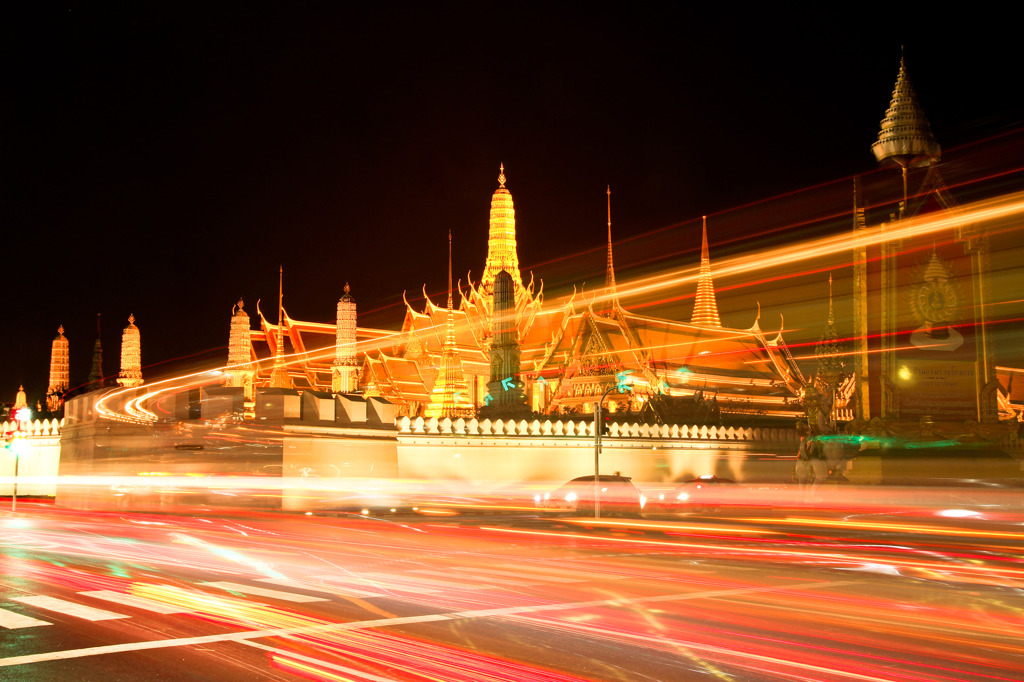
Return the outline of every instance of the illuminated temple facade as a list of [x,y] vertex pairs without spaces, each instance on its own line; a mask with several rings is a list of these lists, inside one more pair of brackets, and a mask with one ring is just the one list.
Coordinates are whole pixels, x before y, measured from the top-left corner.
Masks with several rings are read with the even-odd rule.
[[[451,285],[447,305],[437,305],[427,295],[421,310],[408,303],[399,332],[357,327],[355,302],[346,286],[334,324],[292,320],[281,303],[276,323],[268,320],[257,305],[259,328],[250,330],[245,344],[237,336],[248,318],[237,305],[232,322],[230,382],[234,385],[273,386],[281,358],[285,358],[289,383],[296,389],[329,392],[357,392],[390,400],[400,416],[468,417],[492,401],[487,383],[516,387],[525,397],[528,410],[541,414],[592,413],[595,401],[626,372],[630,375],[632,394],[612,393],[606,406],[613,412],[659,408],[659,414],[675,411],[686,421],[758,422],[797,418],[801,413],[800,397],[805,380],[786,347],[781,334],[762,331],[756,318],[747,329],[724,328],[718,315],[705,224],[693,315],[687,322],[634,314],[620,304],[613,269],[609,188],[608,253],[605,289],[598,295],[575,294],[548,304],[531,279],[525,283],[519,269],[514,204],[502,166],[491,201],[487,252],[480,281],[458,286],[459,302],[454,306]],[[503,271],[511,278],[513,293],[509,316],[517,344],[519,376],[493,383],[491,375],[495,282]],[[254,362],[243,369],[243,356]]]

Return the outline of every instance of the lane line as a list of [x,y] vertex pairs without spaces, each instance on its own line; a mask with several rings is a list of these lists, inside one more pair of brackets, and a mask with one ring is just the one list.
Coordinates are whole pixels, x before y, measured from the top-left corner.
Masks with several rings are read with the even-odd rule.
[[27,616],[4,609],[0,609],[0,627],[7,629],[14,629],[52,625],[52,623]]
[[105,590],[79,592],[78,594],[136,608],[163,614],[189,613],[195,609],[176,608],[163,603],[128,594]]
[[200,585],[210,586],[233,592],[237,592],[270,598],[280,600],[301,603],[330,601],[324,598],[283,591],[257,587],[226,581],[218,581],[216,582],[201,582]]
[[129,643],[0,658],[0,668],[47,661],[73,659],[89,656],[220,642],[245,642],[249,640],[325,632],[335,632],[498,615],[517,615],[533,612],[569,610],[594,606],[619,606],[664,601],[682,601],[769,592],[785,592],[804,589],[814,589],[861,584],[857,579],[826,582],[815,581],[778,586],[766,586],[750,588],[736,588],[625,599],[613,599],[585,602],[573,602],[532,606],[500,608],[407,617],[387,618],[341,623],[326,623],[299,627],[252,630],[196,637]]
[[39,595],[31,595],[22,597],[12,597],[11,600],[26,604],[41,609],[55,612],[65,615],[90,621],[96,621],[128,618],[129,616],[88,606],[57,598]]

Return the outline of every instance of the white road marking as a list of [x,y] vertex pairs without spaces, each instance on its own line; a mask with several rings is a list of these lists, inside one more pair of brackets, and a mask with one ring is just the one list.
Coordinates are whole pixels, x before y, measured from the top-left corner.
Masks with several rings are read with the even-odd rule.
[[199,584],[218,588],[233,592],[237,592],[281,600],[301,603],[329,601],[328,599],[312,596],[257,587],[249,586],[243,584],[225,581],[217,582],[203,582]]
[[136,608],[163,614],[187,613],[193,610],[182,608],[169,606],[159,602],[128,594],[105,590],[91,591],[79,592],[78,594]]
[[0,627],[7,629],[15,629],[29,627],[47,626],[53,624],[46,621],[40,620],[4,609],[0,609]]
[[128,618],[129,616],[100,609],[57,598],[39,595],[31,595],[23,597],[12,597],[11,600],[46,610],[77,618],[94,621]]
[[[377,592],[373,592],[341,585],[334,585],[289,579],[261,578],[254,581],[306,590],[331,594],[364,598],[373,597],[382,597],[387,595]],[[334,576],[320,576],[325,581]]]
[[98,655],[230,641],[243,643],[249,640],[324,632],[354,630],[428,622],[492,616],[517,615],[543,611],[570,610],[595,606],[623,606],[650,602],[707,599],[768,592],[785,592],[804,589],[815,589],[858,584],[862,581],[848,580],[825,582],[816,581],[786,585],[725,589],[647,597],[515,607],[407,617],[388,618],[342,623],[326,623],[305,626],[244,631],[197,637],[139,642],[0,658],[0,667],[4,667],[56,660],[63,660]]

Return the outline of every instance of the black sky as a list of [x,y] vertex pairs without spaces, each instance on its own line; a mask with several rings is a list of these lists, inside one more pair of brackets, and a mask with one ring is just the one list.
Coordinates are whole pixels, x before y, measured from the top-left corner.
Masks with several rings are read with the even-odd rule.
[[[3,94],[0,112],[0,214],[5,309],[0,345],[0,401],[12,400],[19,382],[40,396],[47,383],[49,343],[62,323],[71,342],[73,384],[87,375],[97,311],[104,314],[105,371],[116,374],[120,330],[133,312],[142,331],[144,366],[195,355],[198,363],[224,360],[230,308],[241,295],[253,312],[256,299],[274,300],[279,263],[285,268],[285,304],[294,318],[329,322],[346,280],[360,303],[360,324],[398,327],[402,292],[439,292],[445,287],[446,230],[454,230],[456,275],[481,272],[486,251],[487,209],[501,161],[516,203],[520,263],[557,296],[575,283],[603,279],[604,185],[612,184],[615,239],[626,239],[671,226],[680,262],[697,258],[700,214],[719,215],[750,202],[875,169],[869,148],[889,100],[903,44],[916,88],[943,147],[954,147],[1019,127],[1024,119],[1018,93],[1021,59],[1010,28],[991,18],[937,18],[924,24],[865,8],[863,20],[813,11],[751,14],[597,4],[532,5],[390,4],[384,9],[352,9],[341,3],[69,3],[7,9],[2,22]],[[758,233],[756,224],[711,234],[712,250]],[[145,369],[152,377],[168,364]]]

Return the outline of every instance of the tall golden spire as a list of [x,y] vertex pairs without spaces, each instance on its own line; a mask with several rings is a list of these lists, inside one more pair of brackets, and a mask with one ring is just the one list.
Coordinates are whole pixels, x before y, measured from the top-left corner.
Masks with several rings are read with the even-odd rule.
[[606,274],[606,282],[605,287],[608,298],[608,305],[609,311],[613,311],[618,305],[617,290],[614,272],[613,259],[613,252],[611,230],[610,186],[607,186],[607,251]]
[[143,384],[141,361],[141,340],[139,328],[134,324],[135,319],[132,313],[129,317],[129,325],[123,329],[121,347],[121,366],[117,381],[119,385],[128,388],[139,386]]
[[270,386],[274,388],[291,388],[291,382],[284,359],[285,325],[283,306],[283,264],[279,269],[279,302],[276,347],[274,366],[270,380]]
[[515,228],[515,214],[512,196],[505,186],[506,179],[503,164],[501,164],[498,178],[499,188],[493,193],[490,208],[488,250],[484,272],[481,279],[482,288],[488,297],[493,293],[493,282],[498,273],[503,270],[507,271],[513,278],[517,299],[521,296],[523,288],[518,261]]
[[52,342],[49,381],[46,400],[48,412],[57,412],[63,404],[63,394],[69,389],[69,344],[67,339],[64,335],[64,329],[61,324],[58,329],[58,334]]
[[254,409],[255,389],[254,383],[255,369],[252,363],[253,355],[250,337],[250,319],[248,314],[244,309],[244,300],[240,297],[232,312],[232,316],[230,324],[228,354],[227,387],[243,387],[243,397],[247,413]]
[[358,387],[358,374],[359,368],[357,356],[357,307],[348,282],[343,289],[343,294],[337,303],[336,314],[336,334],[335,357],[332,367],[332,391],[336,393],[354,393]]
[[[458,417],[472,417],[476,412],[469,398],[461,361],[456,344],[453,304],[452,261],[452,234],[449,228],[448,287],[446,333],[442,354],[441,363],[431,394],[430,402],[425,411],[427,417],[449,418],[454,419]],[[503,183],[503,173],[498,180]]]
[[695,325],[713,327],[722,327],[719,317],[711,271],[707,235],[706,216],[702,216],[702,245],[698,284],[691,323]]

